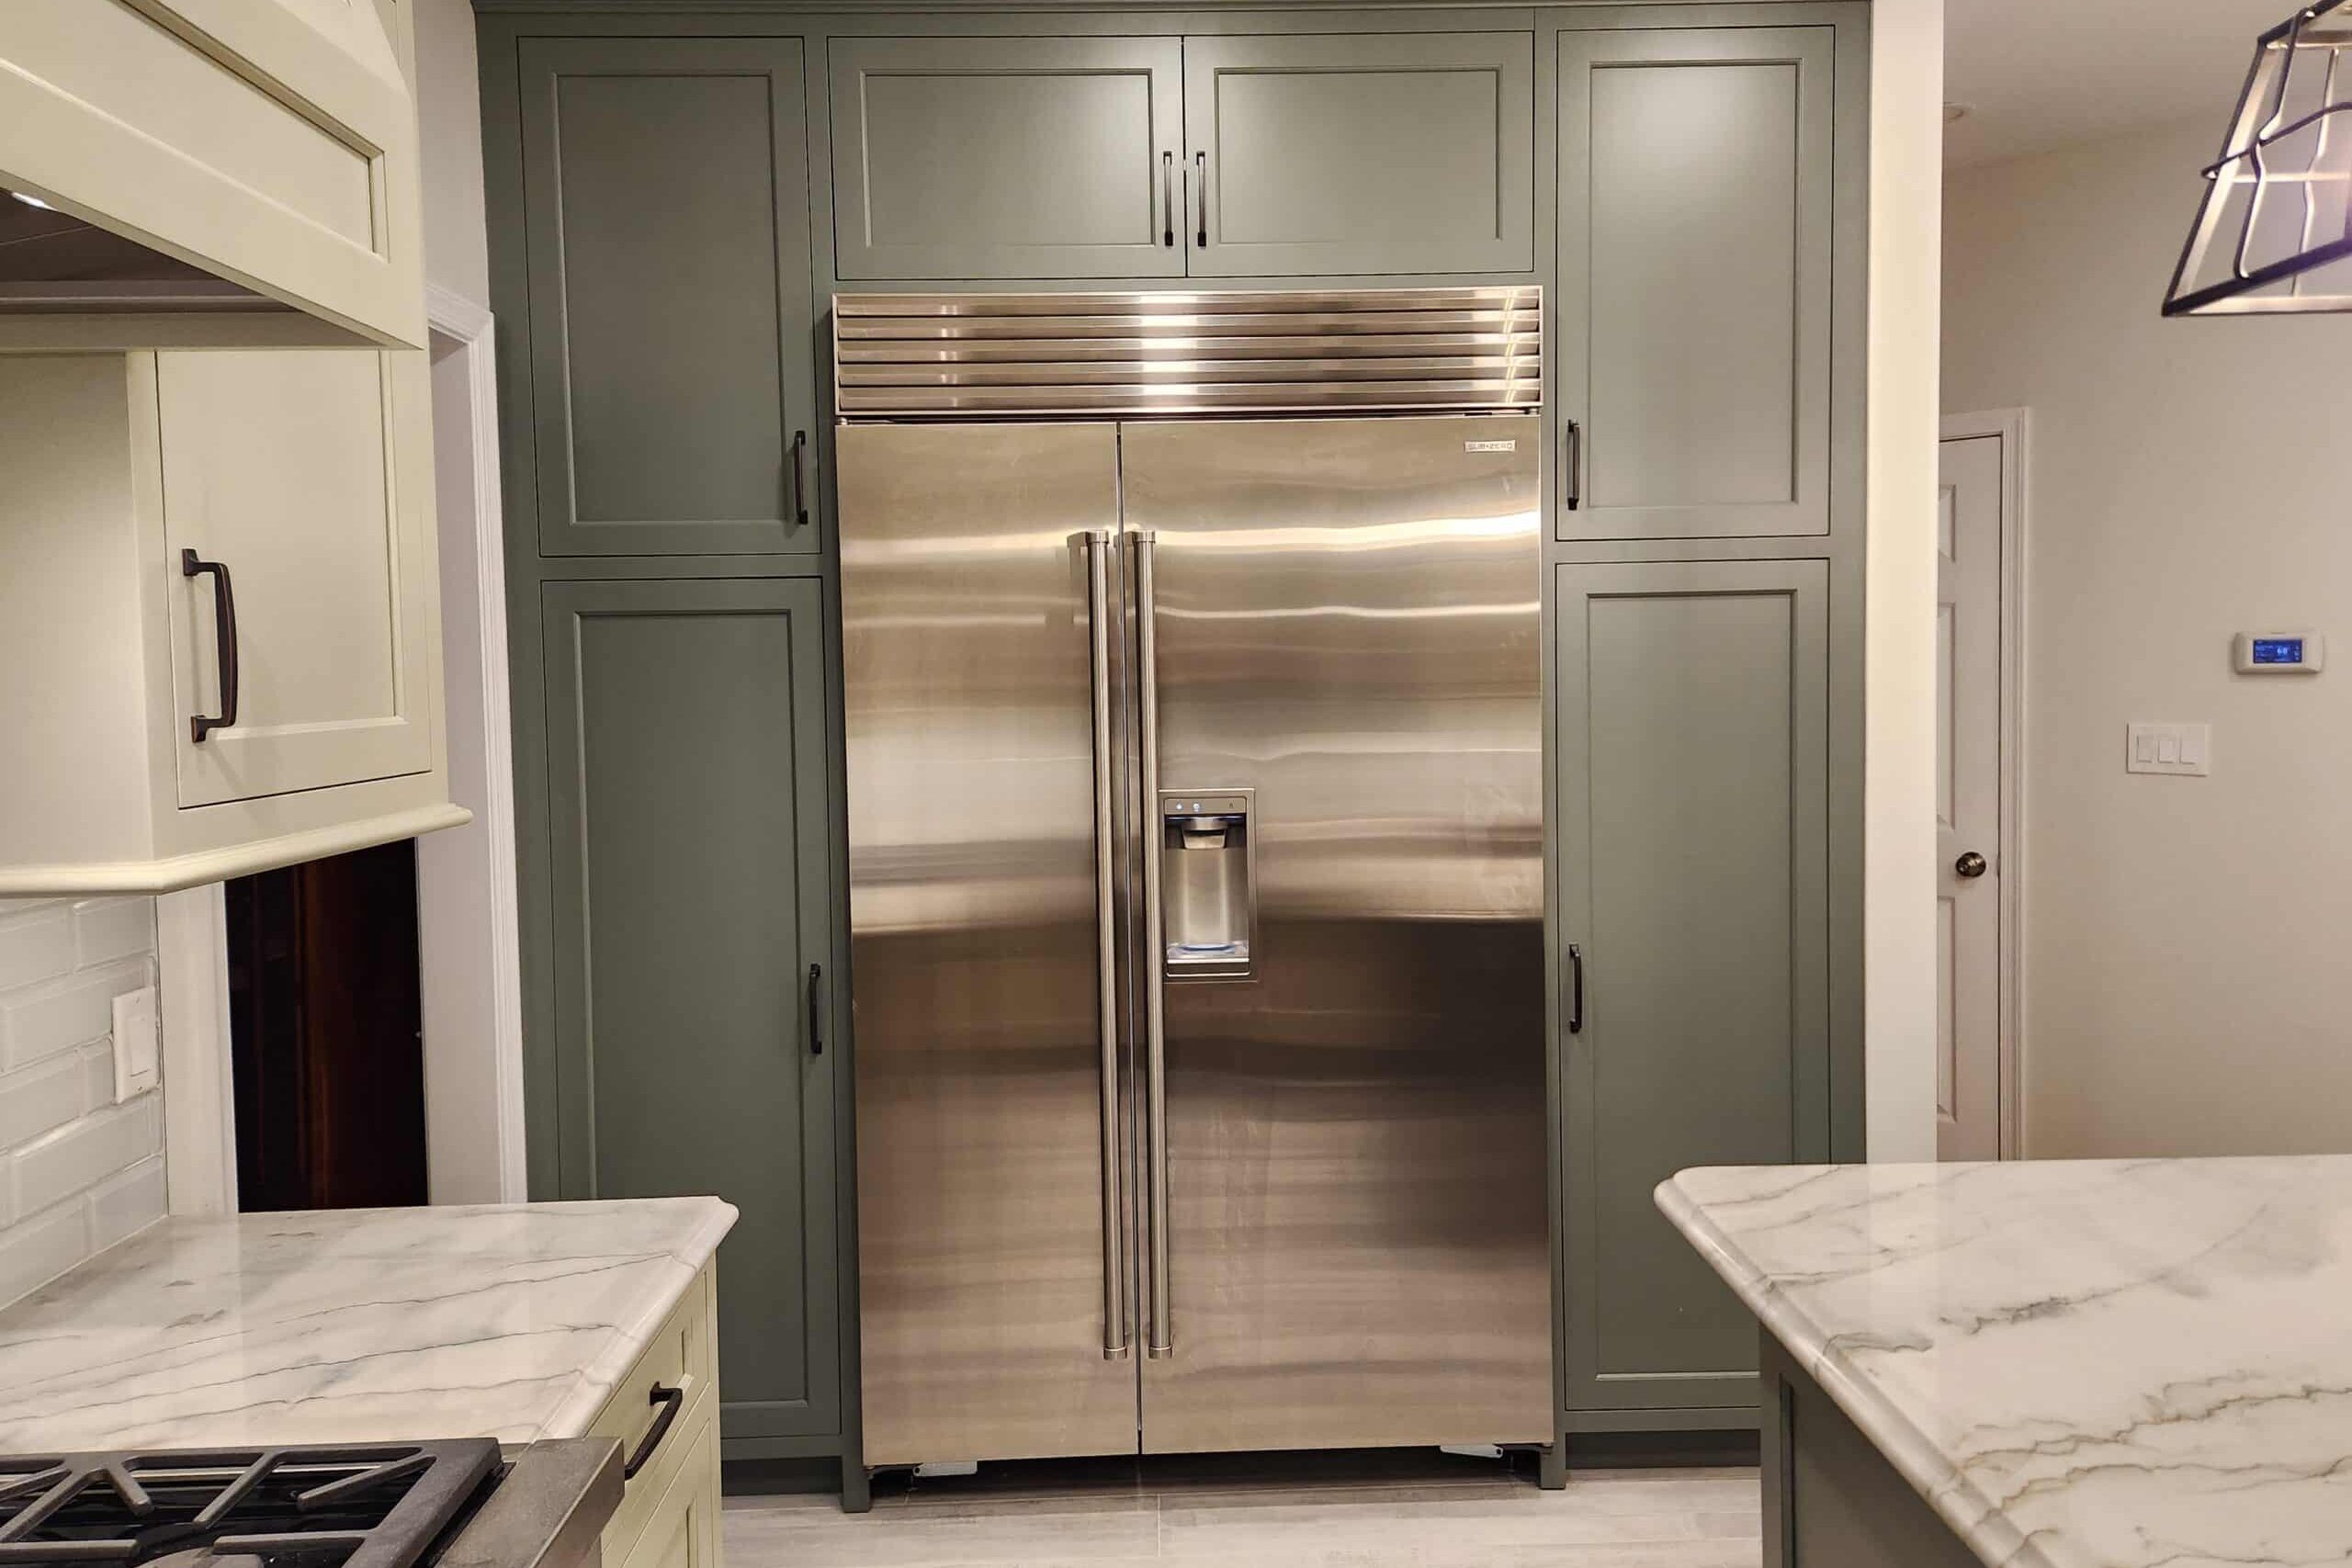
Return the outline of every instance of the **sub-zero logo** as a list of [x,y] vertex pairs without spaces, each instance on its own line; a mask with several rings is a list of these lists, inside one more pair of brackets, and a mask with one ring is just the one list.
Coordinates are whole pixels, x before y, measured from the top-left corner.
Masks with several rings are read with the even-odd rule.
[[1516,452],[1516,440],[1469,440],[1464,443],[1465,453],[1486,453]]

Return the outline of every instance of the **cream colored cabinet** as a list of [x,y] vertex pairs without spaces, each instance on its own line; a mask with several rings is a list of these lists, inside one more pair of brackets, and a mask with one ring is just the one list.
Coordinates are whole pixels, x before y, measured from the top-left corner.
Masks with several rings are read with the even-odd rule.
[[[133,243],[106,270],[27,271],[38,246],[0,258],[0,346],[159,346],[187,343],[357,342],[421,348],[425,345],[415,107],[410,84],[411,30],[403,0],[8,0],[0,6],[0,186]],[[276,310],[180,312],[141,311],[141,290],[164,300],[191,292],[175,265],[247,291]]]
[[319,350],[0,356],[0,654],[12,674],[0,687],[0,733],[9,737],[10,765],[0,773],[0,896],[173,889],[417,834],[467,819],[448,800],[442,746],[428,375],[421,354]]
[[716,1261],[703,1269],[590,1427],[591,1434],[619,1438],[628,1468],[623,1500],[601,1537],[602,1557],[611,1568],[719,1568],[718,1526],[719,1494]]

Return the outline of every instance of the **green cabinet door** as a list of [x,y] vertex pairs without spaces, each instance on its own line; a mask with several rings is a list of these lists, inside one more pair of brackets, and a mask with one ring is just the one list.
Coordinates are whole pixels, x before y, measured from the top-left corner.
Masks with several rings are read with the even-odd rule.
[[1567,1404],[1573,1424],[1606,1428],[1605,1412],[1684,1410],[1738,1421],[1757,1399],[1755,1319],[1654,1207],[1656,1184],[1688,1166],[1822,1161],[1829,1157],[1830,1013],[1827,564],[1815,559],[1559,566],[1555,581],[1558,872]]
[[[1830,528],[1833,270],[1838,250],[1833,218],[1833,76],[1839,28],[1825,27],[1563,31],[1559,42],[1557,326],[1558,537],[1578,539],[1826,535]],[[1837,284],[1859,291],[1859,276]]]
[[1533,36],[1521,31],[1385,35],[1197,36],[1184,39],[1188,271],[1194,276],[1510,272],[1533,267]]
[[1175,39],[1127,38],[832,38],[829,49],[836,272],[842,280],[1182,277],[1185,262],[1176,164],[1182,128],[1181,43]]
[[519,55],[534,470],[536,504],[540,551],[547,556],[814,552],[820,547],[813,446],[817,406],[801,43],[791,39],[524,39]]
[[839,1431],[833,1119],[835,1028],[821,586],[812,580],[547,582],[543,592],[560,1185],[565,1198],[614,1198],[716,1192],[741,1213],[720,1253],[720,1354],[725,1436],[737,1439]]

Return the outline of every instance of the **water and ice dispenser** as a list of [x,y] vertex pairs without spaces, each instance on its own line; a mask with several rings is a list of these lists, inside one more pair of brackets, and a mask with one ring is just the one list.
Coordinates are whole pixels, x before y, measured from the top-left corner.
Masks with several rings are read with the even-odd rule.
[[1244,789],[1206,792],[1163,791],[1159,805],[1166,976],[1169,980],[1250,977],[1255,911],[1253,792]]

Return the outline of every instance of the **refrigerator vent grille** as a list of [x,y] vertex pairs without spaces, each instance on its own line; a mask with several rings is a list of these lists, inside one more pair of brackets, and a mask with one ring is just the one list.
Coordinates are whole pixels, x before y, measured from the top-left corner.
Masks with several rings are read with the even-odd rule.
[[1154,413],[1530,410],[1541,403],[1542,315],[1540,289],[1531,287],[1362,291],[1206,294],[837,295],[833,305],[837,412],[843,420],[1023,416],[1131,417]]

